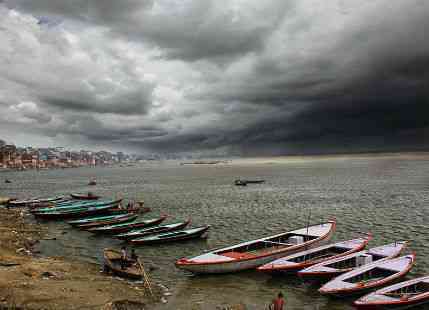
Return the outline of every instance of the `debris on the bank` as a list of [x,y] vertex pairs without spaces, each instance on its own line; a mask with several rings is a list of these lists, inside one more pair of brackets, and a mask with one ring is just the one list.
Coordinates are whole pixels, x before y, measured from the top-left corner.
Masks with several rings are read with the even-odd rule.
[[20,263],[10,262],[0,262],[0,267],[10,267],[22,265]]
[[145,310],[146,308],[145,304],[140,302],[127,300],[118,300],[120,301],[116,301],[110,302],[103,307],[103,310]]
[[55,279],[57,280],[62,279],[65,277],[57,272],[45,271],[40,274],[41,277],[45,279]]
[[238,304],[230,306],[219,306],[215,308],[218,310],[245,310],[247,309],[245,305],[241,303],[239,304]]

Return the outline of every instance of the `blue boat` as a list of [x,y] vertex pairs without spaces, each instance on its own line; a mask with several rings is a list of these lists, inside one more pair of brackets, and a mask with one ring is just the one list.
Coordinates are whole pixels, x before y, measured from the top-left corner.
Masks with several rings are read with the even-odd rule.
[[105,200],[103,201],[96,201],[78,202],[68,205],[61,206],[57,207],[52,207],[42,208],[36,209],[31,212],[35,213],[52,212],[67,210],[78,209],[92,207],[102,206],[114,203],[116,201],[112,200]]

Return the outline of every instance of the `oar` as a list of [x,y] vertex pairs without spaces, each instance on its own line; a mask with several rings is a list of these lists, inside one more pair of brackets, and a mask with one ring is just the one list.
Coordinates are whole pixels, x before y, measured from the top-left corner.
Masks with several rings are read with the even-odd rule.
[[138,257],[137,261],[139,265],[141,271],[142,277],[143,275],[145,287],[147,287],[148,288],[150,293],[153,299],[154,297],[154,295],[152,290],[150,281],[141,262],[140,263],[140,259]]

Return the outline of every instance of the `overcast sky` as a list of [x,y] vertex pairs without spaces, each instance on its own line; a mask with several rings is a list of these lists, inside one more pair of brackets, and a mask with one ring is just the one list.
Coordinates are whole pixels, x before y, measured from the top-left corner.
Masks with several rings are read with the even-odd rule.
[[125,150],[144,152],[178,152],[207,154],[266,155],[414,149],[427,149],[429,133],[429,1],[424,0],[172,0],[0,0],[0,138],[21,145],[49,146],[56,145],[78,148]]

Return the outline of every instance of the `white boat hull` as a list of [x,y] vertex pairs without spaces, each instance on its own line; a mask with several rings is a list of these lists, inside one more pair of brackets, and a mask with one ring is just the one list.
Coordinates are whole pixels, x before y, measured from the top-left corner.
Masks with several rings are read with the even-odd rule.
[[268,263],[279,258],[294,254],[301,251],[311,249],[328,241],[334,232],[336,226],[331,225],[334,229],[332,229],[326,234],[317,239],[281,250],[275,251],[269,255],[265,255],[257,257],[245,259],[232,259],[228,261],[206,262],[208,263],[200,262],[192,263],[184,258],[185,262],[183,264],[183,259],[178,261],[176,264],[177,268],[189,271],[193,273],[206,274],[215,274],[236,272],[250,269],[254,269],[260,266]]

